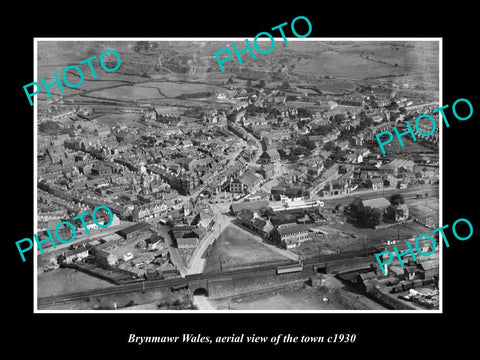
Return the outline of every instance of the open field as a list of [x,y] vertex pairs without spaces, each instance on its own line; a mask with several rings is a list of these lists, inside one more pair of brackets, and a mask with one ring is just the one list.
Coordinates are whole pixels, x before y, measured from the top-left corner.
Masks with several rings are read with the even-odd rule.
[[[423,145],[418,142],[413,142],[411,136],[407,136],[401,137],[404,144],[402,148],[398,140],[395,136],[392,142],[384,146],[385,151],[387,156],[394,158],[401,157],[408,157],[410,154],[426,152],[433,152],[433,150]],[[387,137],[382,135],[381,140],[384,141]],[[404,131],[399,131],[400,133]]]
[[131,86],[128,85],[104,90],[90,92],[88,96],[99,98],[112,100],[129,101],[149,100],[158,98],[163,97],[156,89],[147,87],[135,86]]
[[[321,225],[312,227],[316,232],[310,233],[311,239],[301,244],[290,251],[301,256],[309,256],[334,253],[338,251],[359,251],[377,246],[390,240],[403,241],[412,237],[416,237],[422,234],[431,234],[431,229],[416,221],[405,223],[401,223],[390,227],[377,229],[367,228],[361,228],[347,222],[345,216],[340,215],[327,225]],[[420,200],[410,200],[406,202],[410,210],[410,216],[421,218],[431,215],[434,224],[438,224],[438,199],[434,197],[432,198],[423,198]]]
[[[346,222],[342,224],[335,224],[329,225],[333,228],[344,231],[352,232],[361,239],[366,235],[365,245],[367,248],[375,246],[387,241],[388,240],[398,240],[402,241],[410,238],[419,236],[421,234],[431,234],[431,229],[430,229],[415,221],[411,222],[405,223],[385,228],[376,229],[368,228],[359,228]],[[333,240],[328,242],[328,247],[336,246],[336,241]],[[357,241],[352,238],[352,242]]]
[[241,231],[234,225],[228,225],[215,242],[206,262],[204,272],[209,272],[218,271],[220,267],[219,262],[221,258],[222,264],[222,269],[234,268],[256,264],[263,262],[280,261],[288,259],[271,250],[266,246],[253,238],[254,235]]
[[172,294],[168,289],[158,289],[144,292],[131,292],[111,295],[90,297],[85,300],[71,301],[47,306],[41,310],[111,310],[115,309],[115,305],[122,310],[161,310],[176,309],[174,310],[190,309],[190,297],[187,291],[180,291]]
[[333,302],[323,301],[320,292],[313,288],[308,287],[293,290],[281,289],[265,294],[246,296],[230,302],[230,308],[233,310],[340,310],[344,309],[340,304]]
[[158,89],[164,96],[169,97],[176,97],[180,95],[187,94],[199,93],[204,92],[224,92],[226,88],[205,84],[193,83],[195,82],[187,83],[163,82],[146,82],[148,83],[143,83],[138,87],[153,88]]
[[[127,80],[100,79],[87,78],[86,74],[84,72],[84,78],[81,84],[76,88],[71,88],[65,85],[62,77],[62,83],[65,90],[70,89],[68,90],[85,91],[92,91],[97,90],[103,88],[126,85],[131,83]],[[79,82],[79,78],[76,72],[74,74],[72,70],[67,76],[67,81],[72,84],[75,84]],[[48,84],[52,83],[56,80],[54,79],[53,71],[49,74],[44,76],[45,82]],[[58,85],[50,88],[50,92],[57,93],[56,90],[60,93]],[[58,73],[59,77],[63,74]],[[45,92],[43,91],[39,95]],[[39,76],[39,80],[41,81]]]
[[[278,83],[287,80],[293,83],[307,77],[321,90],[326,92],[341,93],[350,91],[360,81],[367,79],[377,79],[412,84],[419,83],[432,88],[438,88],[438,42],[432,41],[296,41],[292,38],[287,46],[277,40],[274,50],[269,55],[260,54],[254,59],[245,56],[244,64],[240,65],[236,59],[232,59],[224,64],[229,73],[220,72],[213,53],[223,47],[230,47],[232,42],[242,47],[242,41],[153,41],[154,47],[136,52],[136,41],[41,41],[38,45],[38,78],[44,77],[48,83],[54,82],[53,71],[60,76],[67,65],[78,65],[84,73],[84,83],[77,88],[73,89],[65,86],[63,97],[85,91],[94,91],[91,96],[128,101],[150,100],[157,104],[165,104],[161,101],[164,97],[171,98],[184,94],[224,91],[223,82],[229,78],[228,74],[249,77],[254,80],[267,79],[267,87],[271,81]],[[121,58],[121,66],[116,72],[106,72],[99,65],[98,58],[105,49],[113,49],[118,52]],[[114,82],[120,81],[127,82],[131,85],[141,83],[138,87],[123,87],[101,90],[106,86],[105,81]],[[98,78],[94,79],[87,64],[80,65],[80,62],[92,56],[97,56],[93,63]],[[78,75],[72,70],[68,76],[73,82]],[[60,94],[58,86],[51,88],[52,93]],[[43,90],[38,98],[46,99]],[[207,82],[212,85],[195,83],[195,81]],[[149,77],[158,81],[146,81]],[[265,69],[271,70],[267,75]]]
[[[146,100],[141,102],[154,106],[165,106],[183,108],[181,109],[200,107],[206,111],[215,109],[218,111],[224,110],[228,110],[231,106],[231,104],[227,102],[216,101],[211,98],[206,99],[204,98],[183,100],[185,99],[165,98],[157,97],[157,98]],[[91,100],[95,100],[93,97]]]
[[[97,82],[99,87],[104,87],[103,81],[117,81],[123,83],[127,82],[132,83],[142,82],[146,81],[145,77],[140,76],[141,74],[125,72],[124,61],[122,57],[122,63],[119,69],[113,72],[106,72],[100,65],[97,60],[92,62],[97,78],[93,77],[92,73],[89,68],[88,64],[81,64],[79,63],[87,58],[79,55],[71,56],[71,61],[67,62],[59,62],[55,57],[55,63],[46,64],[43,59],[38,59],[38,80],[44,78],[48,85],[55,80],[53,72],[56,72],[63,83],[62,75],[65,68],[70,65],[78,66],[82,71],[84,78],[84,83],[81,84],[78,89],[81,89],[84,84],[88,81]],[[71,70],[68,72],[75,75],[68,75],[67,80],[74,84],[78,81],[74,78],[78,77],[78,71]],[[51,89],[55,89],[59,87],[57,86]],[[100,52],[95,55],[100,55]]]
[[[366,41],[352,42],[337,41],[322,43],[308,50],[302,50],[302,54],[313,54],[309,59],[306,55],[296,59],[294,73],[300,73],[326,75],[336,77],[360,79],[390,75],[397,75],[405,73],[424,73],[426,77],[430,77],[430,73],[436,69],[438,74],[438,43],[433,41],[421,42],[402,42]],[[299,48],[301,43],[293,43],[291,47]]]
[[[61,92],[60,88],[57,86],[52,86],[49,90],[52,96],[52,97],[56,96],[60,96],[64,97],[69,96],[73,96],[81,93],[81,84],[80,87],[75,88],[71,88],[67,86],[63,86],[63,92]],[[51,100],[52,98],[49,98],[47,94],[43,89],[43,84],[41,92],[36,95],[38,100],[39,100],[39,103],[45,104],[45,102]],[[53,83],[56,79],[50,79],[50,80],[45,78],[46,83],[49,84]],[[30,87],[28,92],[32,92],[34,91],[34,87]]]
[[80,291],[96,289],[100,288],[111,287],[111,283],[70,268],[60,268],[49,272],[42,273],[38,275],[38,297],[42,297]]
[[[392,74],[392,65],[380,64],[378,62],[358,56],[353,56],[349,53],[344,53],[336,51],[326,51],[319,54],[313,59],[302,59],[296,63],[295,69],[295,73],[304,74],[309,74],[313,73],[322,74],[327,74],[332,77],[353,78],[365,78],[373,75],[380,76]],[[397,73],[401,73],[405,71],[398,67],[393,70]]]
[[[437,41],[296,41],[292,39],[288,45],[278,42],[274,50],[267,56],[259,56],[254,60],[247,58],[242,65],[254,71],[261,71],[267,67],[273,72],[282,71],[281,76],[291,81],[305,77],[316,77],[316,85],[322,88],[326,76],[343,80],[385,79],[398,81],[404,83],[414,79],[418,82],[438,87],[438,61],[439,47]],[[237,68],[235,61],[230,60],[223,65]],[[326,91],[337,92],[342,88],[330,89],[325,88]],[[330,81],[329,86],[335,85]]]
[[336,79],[332,80],[331,79],[327,81],[322,81],[318,83],[317,88],[321,91],[326,94],[331,93],[335,94],[339,94],[350,91],[353,89],[356,84],[357,83],[349,80],[340,79]]
[[222,92],[226,90],[223,88],[205,84],[187,83],[159,82],[148,82],[143,84],[121,86],[114,88],[97,91],[91,91],[88,95],[92,97],[105,99],[127,101],[149,100],[163,98],[174,98],[180,95],[207,92]]
[[220,300],[210,299],[210,303],[217,309],[242,310],[325,310],[329,311],[340,310],[349,310],[353,309],[362,310],[366,309],[373,310],[384,310],[384,307],[363,295],[348,285],[331,275],[325,275],[323,284],[316,288],[300,283],[290,284],[269,290],[247,294],[235,296],[228,301],[224,299]]
[[335,224],[319,226],[315,226],[315,228],[320,230],[325,234],[317,233],[311,234],[312,240],[304,243],[297,248],[293,249],[292,252],[300,254],[310,254],[318,255],[319,253],[326,254],[338,251],[357,250],[363,250],[368,243],[368,235],[347,227],[344,227],[341,223]]
[[133,113],[126,113],[124,114],[107,114],[95,119],[96,122],[103,125],[110,126],[131,125],[134,121],[136,127],[138,123],[137,121],[140,117],[141,115]]

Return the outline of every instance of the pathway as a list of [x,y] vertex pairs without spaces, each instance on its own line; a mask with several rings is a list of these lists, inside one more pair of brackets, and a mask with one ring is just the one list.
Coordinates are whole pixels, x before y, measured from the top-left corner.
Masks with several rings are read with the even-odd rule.
[[207,297],[203,296],[194,296],[193,299],[193,305],[195,305],[196,306],[198,310],[216,310],[212,305]]

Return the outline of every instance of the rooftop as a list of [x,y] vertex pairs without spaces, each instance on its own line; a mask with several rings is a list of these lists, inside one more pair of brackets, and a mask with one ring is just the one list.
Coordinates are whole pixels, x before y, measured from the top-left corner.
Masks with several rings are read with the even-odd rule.
[[300,225],[295,225],[282,227],[277,229],[277,230],[281,236],[286,235],[303,232],[308,232],[308,227],[302,224],[298,224]]
[[364,207],[379,208],[389,207],[390,203],[386,198],[382,197],[378,198],[363,200],[361,202]]
[[138,223],[121,230],[117,231],[118,234],[122,235],[127,235],[134,232],[148,228],[149,228],[149,225],[145,223]]
[[429,260],[427,261],[421,262],[420,265],[425,271],[429,270],[438,269],[439,267],[439,262],[436,260]]

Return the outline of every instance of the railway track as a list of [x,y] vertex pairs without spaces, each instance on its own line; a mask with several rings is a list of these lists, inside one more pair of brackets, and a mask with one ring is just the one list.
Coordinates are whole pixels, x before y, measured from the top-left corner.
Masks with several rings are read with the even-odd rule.
[[184,278],[179,278],[163,280],[143,281],[133,283],[114,286],[98,289],[45,297],[39,298],[37,303],[39,308],[71,301],[78,301],[93,297],[112,295],[116,295],[134,292],[140,292],[158,289],[162,289],[180,286],[186,284],[204,283],[206,281],[232,279],[245,279],[274,274],[278,265],[270,265],[266,266],[247,269],[233,270],[219,273],[203,274],[188,275]]
[[[184,278],[180,278],[146,281],[139,281],[134,283],[118,285],[105,288],[44,297],[38,298],[37,305],[40,308],[52,305],[73,301],[79,301],[94,297],[103,296],[124,294],[134,292],[143,292],[158,289],[163,289],[175,287],[187,286],[210,281],[220,281],[257,278],[277,274],[277,269],[283,265],[279,263],[260,267],[232,270],[216,273],[198,274],[188,275]],[[313,265],[320,267],[326,266],[330,263],[336,263],[349,262],[352,257],[367,257],[378,251],[375,249],[369,249],[360,251],[327,255],[323,255],[304,261],[300,271],[304,271],[309,268],[313,270]],[[286,261],[284,265],[291,265],[296,263],[291,261]],[[291,272],[298,272],[298,267],[293,267]]]

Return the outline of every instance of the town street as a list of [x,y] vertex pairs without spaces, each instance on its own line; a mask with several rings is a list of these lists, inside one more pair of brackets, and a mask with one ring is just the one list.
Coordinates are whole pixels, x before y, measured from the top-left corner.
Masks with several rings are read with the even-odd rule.
[[190,261],[190,265],[188,269],[188,274],[195,274],[202,273],[205,265],[206,259],[202,258],[203,253],[205,252],[209,245],[212,245],[219,236],[224,229],[228,226],[230,222],[229,217],[221,213],[221,208],[211,205],[212,211],[213,209],[215,219],[215,223],[214,227],[211,232],[201,243],[195,250]]

